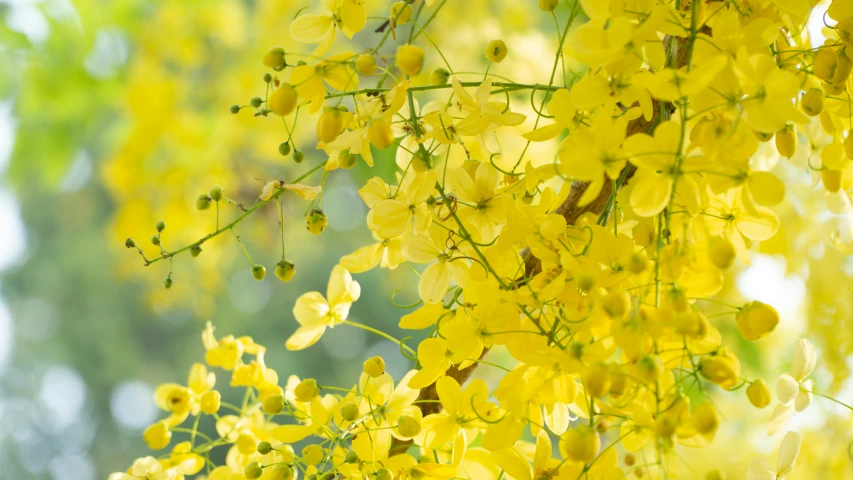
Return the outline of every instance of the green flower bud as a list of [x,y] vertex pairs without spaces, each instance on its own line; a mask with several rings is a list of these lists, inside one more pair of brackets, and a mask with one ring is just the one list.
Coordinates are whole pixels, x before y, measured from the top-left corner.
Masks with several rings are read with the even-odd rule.
[[135,241],[131,238],[127,238],[125,242],[126,249],[127,248],[133,248],[136,246]]
[[309,232],[315,235],[318,235],[324,231],[327,225],[327,218],[323,211],[318,209],[312,209],[306,217],[306,226]]
[[263,455],[265,455],[269,453],[272,449],[271,443],[264,441],[258,443],[257,448],[257,452]]
[[265,397],[262,402],[262,410],[266,413],[271,415],[275,415],[281,413],[285,408],[285,400],[283,396],[279,394],[273,394]]
[[375,476],[376,474],[376,480],[393,480],[393,473],[388,469],[383,467],[376,471]]
[[229,110],[231,114],[238,114],[240,110],[240,106],[235,104],[231,106]]
[[255,108],[256,108],[260,107],[264,100],[259,97],[254,97],[250,99],[250,105]]
[[161,242],[160,243],[160,239],[159,235],[156,235],[156,234],[151,237],[151,243],[156,246],[159,246]]
[[359,458],[358,454],[354,451],[350,451],[346,454],[345,461],[348,463],[353,464],[358,462]]
[[223,188],[218,185],[216,185],[210,189],[209,194],[212,200],[217,202],[221,200],[222,200],[224,192]]
[[170,289],[171,288],[173,284],[173,279],[172,281],[171,277],[167,277],[164,281],[164,286],[166,289]]
[[339,164],[342,169],[349,169],[355,166],[357,162],[357,156],[354,154],[341,152],[339,159]]
[[166,227],[165,221],[161,220],[156,223],[156,228],[158,232],[162,232]]
[[191,246],[189,250],[192,257],[198,257],[202,251],[201,246],[197,244],[192,246]]
[[244,476],[248,479],[256,479],[261,477],[263,473],[263,470],[258,462],[253,461],[246,466],[244,470]]
[[252,274],[255,279],[260,281],[264,279],[266,274],[266,270],[264,266],[259,264],[255,264],[252,268]]
[[280,280],[284,282],[288,282],[294,277],[295,273],[295,265],[291,261],[287,260],[282,260],[276,264],[275,270],[275,274]]
[[304,155],[303,153],[299,151],[295,151],[293,155],[293,160],[297,163],[301,163],[304,159]]
[[450,73],[444,68],[437,68],[431,72],[430,77],[430,83],[433,85],[443,85],[448,83]]
[[559,0],[539,0],[538,4],[541,10],[544,11],[550,12],[555,10],[559,3]]
[[341,410],[341,415],[344,420],[352,422],[358,417],[359,413],[359,409],[354,403],[350,403],[343,406]]
[[196,206],[198,210],[203,211],[208,209],[212,206],[212,201],[211,197],[207,194],[202,194],[198,196],[196,202]]
[[278,147],[278,149],[279,153],[283,156],[287,156],[291,151],[291,147],[289,143],[287,142],[282,142]]
[[263,81],[266,83],[270,83],[272,81],[272,77],[271,74],[267,73],[265,73],[263,77]]

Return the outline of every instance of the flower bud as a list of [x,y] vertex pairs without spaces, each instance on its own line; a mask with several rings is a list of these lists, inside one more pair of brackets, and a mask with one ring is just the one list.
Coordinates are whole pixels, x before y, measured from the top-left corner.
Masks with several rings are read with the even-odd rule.
[[759,378],[753,382],[746,390],[747,397],[752,405],[758,408],[763,408],[770,404],[771,398],[771,393],[767,384],[764,380]]
[[410,45],[403,45],[398,48],[396,55],[396,62],[401,71],[407,75],[412,76],[419,74],[423,66],[424,60],[424,50],[418,46]]
[[283,83],[280,87],[276,89],[269,95],[268,106],[275,114],[282,116],[286,116],[293,112],[295,108],[297,100],[297,94],[294,88],[289,83]]
[[212,415],[218,412],[220,408],[221,404],[221,393],[216,390],[211,390],[202,394],[200,401],[200,405],[201,409],[205,414]]
[[711,240],[708,251],[708,257],[712,264],[722,270],[728,269],[734,262],[736,255],[732,242],[724,237],[716,237]]
[[616,319],[624,319],[631,312],[632,304],[630,295],[625,290],[615,290],[608,293],[603,297],[601,302],[604,309],[611,318]]
[[151,243],[156,246],[159,246],[161,242],[160,240],[160,236],[156,234],[151,237]]
[[125,242],[126,249],[127,248],[134,248],[136,245],[135,241],[131,238],[127,238]]
[[368,123],[368,139],[377,149],[384,150],[394,143],[394,135],[390,126],[386,120],[382,118],[375,118]]
[[291,480],[294,476],[293,468],[286,464],[278,464],[273,467],[273,477],[269,480]]
[[272,447],[270,443],[265,441],[264,441],[257,443],[257,452],[263,455],[269,454],[271,450],[272,452]]
[[363,76],[371,76],[375,74],[377,70],[377,65],[374,57],[370,54],[360,54],[356,59],[355,66],[358,73]]
[[164,281],[164,286],[166,289],[170,289],[173,285],[173,281],[169,275]]
[[294,151],[293,158],[294,162],[298,164],[302,162],[304,158],[304,154],[300,151]]
[[151,425],[144,431],[143,436],[144,440],[152,450],[159,450],[165,448],[169,443],[173,434],[166,423],[166,422],[161,421]]
[[352,403],[348,403],[341,408],[341,415],[344,420],[351,422],[358,418],[359,410],[358,406]]
[[629,260],[628,269],[631,273],[638,274],[642,273],[647,268],[648,264],[648,257],[644,251],[640,251],[632,254]]
[[212,200],[218,202],[222,200],[224,193],[224,191],[222,187],[218,185],[215,185],[210,189],[209,194]]
[[719,414],[712,404],[707,402],[701,404],[694,409],[689,418],[689,424],[698,434],[708,437],[714,435],[720,424]]
[[259,281],[264,279],[266,274],[266,270],[264,266],[259,264],[255,264],[252,268],[252,274],[255,279]]
[[316,129],[317,136],[320,142],[325,143],[330,143],[334,141],[343,130],[343,118],[339,109],[327,107],[324,112],[320,117],[317,124]]
[[624,458],[624,462],[626,466],[630,467],[636,464],[636,457],[632,454],[626,454]]
[[838,170],[834,170],[826,168],[821,171],[821,175],[822,181],[824,186],[827,191],[833,193],[838,192],[841,188],[842,172]]
[[835,72],[832,78],[828,83],[835,85],[843,85],[848,79],[853,68],[853,62],[847,54],[844,48],[837,52],[837,64]]
[[250,105],[255,108],[256,108],[260,107],[264,100],[259,97],[254,97],[250,99]]
[[824,98],[824,92],[818,88],[811,88],[802,96],[801,103],[802,109],[806,115],[813,116],[817,116],[823,111],[825,99]]
[[430,84],[435,85],[443,85],[447,84],[450,76],[449,72],[444,68],[437,68],[432,71],[429,78]]
[[291,151],[291,147],[289,143],[290,142],[281,142],[278,147],[278,151],[280,155],[285,156],[289,155]]
[[359,458],[358,454],[354,451],[348,451],[345,457],[346,464],[347,463],[353,464],[358,462]]
[[393,4],[390,9],[390,19],[394,25],[403,25],[409,23],[413,15],[413,10],[409,2],[398,1]]
[[683,312],[679,312],[675,317],[675,329],[677,333],[695,339],[700,339],[706,336],[710,329],[710,324],[706,317],[701,312],[689,309]]
[[272,75],[268,73],[265,73],[262,78],[265,83],[269,83],[272,82]]
[[664,368],[662,359],[656,355],[648,355],[642,357],[638,360],[636,365],[638,376],[648,384],[653,384],[659,380],[663,373]]
[[730,389],[734,387],[739,383],[741,370],[741,366],[737,357],[728,348],[723,348],[714,354],[704,356],[700,361],[698,367],[699,372],[703,377],[725,389]]
[[251,480],[260,478],[263,473],[263,469],[257,461],[253,461],[246,465],[244,471],[244,475],[247,479]]
[[315,379],[306,379],[302,381],[295,387],[294,392],[297,400],[301,402],[308,402],[318,395],[320,391]]
[[158,232],[162,232],[166,227],[165,221],[161,220],[157,222],[155,226]]
[[348,169],[352,168],[356,165],[357,161],[357,156],[354,154],[352,154],[347,150],[340,152],[338,162],[340,168],[344,169]]
[[273,394],[265,397],[262,401],[262,410],[266,413],[271,415],[275,415],[281,413],[285,408],[285,400],[283,396],[279,394]]
[[312,209],[306,217],[306,226],[308,231],[315,235],[318,235],[324,231],[327,225],[327,218],[323,211],[318,209]]
[[417,418],[408,415],[404,415],[399,418],[398,425],[398,429],[400,434],[405,437],[415,437],[420,433],[422,428],[421,423]]
[[709,471],[706,475],[706,480],[726,480],[726,476],[725,473],[717,469],[714,469]]
[[377,378],[385,373],[385,363],[381,356],[374,356],[364,362],[363,367],[363,371],[368,375],[373,378]]
[[240,110],[240,106],[235,104],[233,106],[232,104],[229,108],[230,113],[234,114],[238,114]]
[[539,0],[538,4],[541,10],[544,11],[551,12],[555,10],[559,3],[559,0]]
[[598,363],[590,366],[582,373],[583,384],[588,394],[595,398],[600,398],[607,394],[609,391],[611,383],[609,371],[603,364]]
[[484,52],[488,60],[493,63],[499,63],[503,61],[507,55],[508,51],[506,44],[502,40],[498,39],[490,42],[485,49]]
[[580,425],[573,428],[571,428],[561,435],[559,445],[561,453],[565,459],[586,464],[592,461],[597,455],[600,449],[601,445],[599,434],[590,425]]
[[285,50],[281,47],[271,47],[263,54],[263,64],[277,71],[281,70],[286,66],[285,55]]
[[288,282],[294,277],[295,273],[295,265],[291,261],[287,260],[282,260],[276,264],[275,273],[276,277],[284,282]]
[[743,337],[747,340],[754,341],[766,336],[775,329],[779,322],[779,316],[776,310],[771,306],[758,301],[753,301],[742,308],[736,317],[737,327]]
[[203,211],[208,209],[212,206],[212,201],[211,197],[207,194],[202,194],[198,196],[196,202],[196,206],[198,210]]
[[793,125],[786,125],[785,127],[776,133],[775,140],[776,147],[780,155],[789,158],[793,156],[796,150],[797,142],[797,138],[796,131]]
[[393,480],[393,474],[388,468],[382,467],[375,472],[376,480]]
[[831,80],[834,76],[838,66],[838,59],[836,53],[830,49],[821,49],[814,53],[813,63],[812,65],[815,76],[827,82]]

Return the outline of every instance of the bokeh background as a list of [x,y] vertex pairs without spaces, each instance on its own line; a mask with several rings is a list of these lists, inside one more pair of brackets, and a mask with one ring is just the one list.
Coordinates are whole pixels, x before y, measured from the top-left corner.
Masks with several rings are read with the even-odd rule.
[[[378,155],[376,168],[359,167],[330,177],[323,205],[331,226],[319,239],[303,228],[304,201],[285,204],[288,257],[297,262],[297,279],[284,285],[271,274],[279,255],[275,209],[256,215],[238,228],[256,262],[265,264],[270,274],[261,283],[252,279],[249,266],[235,242],[227,235],[207,244],[201,257],[175,259],[172,290],[162,288],[169,266],[163,262],[144,269],[140,258],[122,245],[129,235],[153,253],[148,241],[159,218],[168,223],[163,238],[168,250],[191,243],[213,229],[213,213],[194,210],[195,196],[220,183],[231,197],[252,204],[265,180],[293,178],[325,159],[315,152],[312,119],[298,130],[297,145],[307,156],[300,166],[276,153],[286,134],[278,121],[228,113],[229,106],[263,93],[261,54],[271,44],[308,53],[311,47],[294,45],[286,30],[296,11],[313,2],[285,0],[0,0],[0,479],[92,480],[126,468],[133,458],[147,453],[140,431],[160,415],[150,398],[157,383],[185,380],[189,366],[203,357],[199,334],[206,320],[213,321],[220,334],[251,335],[270,348],[266,361],[283,375],[315,376],[321,384],[351,385],[367,356],[383,354],[395,379],[410,367],[393,344],[356,329],[337,328],[325,334],[319,345],[294,355],[282,346],[296,325],[290,312],[295,297],[309,290],[324,291],[329,272],[340,257],[369,242],[364,207],[356,191],[371,175],[394,179],[393,156]],[[732,273],[732,287],[720,297],[734,303],[757,298],[776,306],[783,318],[783,328],[760,346],[735,344],[750,376],[761,375],[771,381],[789,365],[791,344],[808,329],[821,354],[818,385],[853,398],[846,381],[851,347],[849,276],[853,275],[853,263],[831,238],[832,231],[850,231],[845,217],[827,214],[822,198],[810,188],[810,180],[780,164],[776,170],[791,178],[794,198],[778,211],[788,226],[765,245],[753,265]],[[493,71],[523,82],[541,81],[549,75],[555,47],[552,18],[539,12],[535,1],[465,1],[430,26],[452,64],[477,62],[484,39],[503,37],[515,54]],[[364,291],[351,317],[403,338],[396,325],[403,312],[389,300],[395,289],[400,304],[417,297],[412,272],[405,268],[358,275]],[[776,448],[760,428],[769,410],[726,426],[717,445],[699,455],[729,454],[733,474],[751,459],[743,453],[748,445],[763,455]],[[833,406],[824,403],[791,422],[826,443],[844,437],[850,421],[839,421]],[[372,47],[371,21],[353,50]],[[368,1],[371,14],[386,11],[388,1]],[[745,398],[727,399],[720,404],[742,410]],[[717,325],[737,339],[733,325]],[[498,351],[490,361],[510,364]],[[225,206],[223,219],[240,213]],[[481,368],[478,374],[493,382],[490,372]],[[542,151],[541,161],[550,160],[552,152]]]

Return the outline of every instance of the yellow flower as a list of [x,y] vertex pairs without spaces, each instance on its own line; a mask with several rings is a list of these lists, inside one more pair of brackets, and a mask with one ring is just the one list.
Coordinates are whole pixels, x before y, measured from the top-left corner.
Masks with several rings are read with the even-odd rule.
[[407,175],[404,181],[397,190],[394,198],[379,201],[371,209],[367,217],[368,227],[380,237],[384,239],[394,238],[406,232],[410,228],[416,233],[425,231],[432,224],[432,214],[427,201],[432,195],[435,189],[436,179],[436,174],[433,169],[423,173]]
[[802,338],[794,347],[791,367],[790,371],[780,376],[777,382],[776,391],[779,402],[773,413],[767,430],[769,435],[776,433],[784,427],[794,412],[801,412],[811,405],[813,398],[813,391],[814,381],[806,378],[815,370],[817,359],[816,351],[810,341]]
[[289,350],[302,350],[312,345],[318,341],[327,327],[331,328],[344,322],[348,315],[350,307],[360,297],[360,285],[352,279],[350,272],[340,265],[336,265],[332,270],[328,286],[326,298],[320,292],[311,292],[304,294],[297,299],[293,311],[295,317],[300,326],[287,341],[286,345]]
[[340,91],[344,91],[358,87],[359,83],[358,76],[349,61],[353,56],[351,52],[345,52],[341,54],[329,57],[313,66],[307,65],[298,66],[291,71],[290,78],[290,83],[296,91],[299,97],[310,100],[311,104],[309,111],[313,113],[321,109],[326,93],[324,81],[331,87]]
[[436,225],[426,231],[427,235],[413,235],[406,238],[402,248],[402,255],[408,261],[421,264],[434,262],[421,274],[418,285],[418,292],[424,302],[428,304],[432,304],[440,302],[446,294],[452,278],[458,282],[465,277],[464,269],[459,262],[453,262],[453,252],[448,246],[446,239],[446,232]]
[[779,452],[775,470],[765,458],[756,458],[751,461],[748,468],[747,475],[747,480],[784,480],[793,469],[800,452],[801,444],[801,440],[799,434],[795,432],[788,432],[784,438]]
[[644,134],[635,134],[625,141],[624,149],[631,162],[640,168],[633,181],[634,185],[630,198],[631,206],[636,214],[644,217],[653,216],[665,209],[673,197],[673,190],[680,202],[684,204],[691,213],[697,212],[700,204],[699,187],[689,172],[691,165],[689,158],[679,162],[680,153],[679,149],[681,134],[681,126],[672,120],[661,124],[655,129],[654,137]]
[[290,34],[293,39],[301,43],[312,44],[319,44],[312,53],[313,56],[321,56],[329,50],[334,42],[338,27],[350,39],[358,32],[364,28],[366,21],[366,13],[363,0],[321,0],[327,13],[319,14],[303,14],[296,18],[290,25]]

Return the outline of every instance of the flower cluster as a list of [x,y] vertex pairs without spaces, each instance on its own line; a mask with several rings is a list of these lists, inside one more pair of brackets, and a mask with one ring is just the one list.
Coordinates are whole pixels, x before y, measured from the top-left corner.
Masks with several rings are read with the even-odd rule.
[[[775,331],[781,320],[774,307],[756,300],[741,306],[715,305],[713,298],[726,284],[725,272],[737,262],[749,264],[753,246],[776,235],[781,223],[773,208],[785,200],[786,184],[770,169],[785,156],[823,185],[830,210],[848,212],[853,173],[853,110],[848,89],[853,61],[853,9],[848,2],[835,0],[827,16],[837,22],[823,45],[813,45],[806,27],[813,2],[635,1],[539,1],[540,8],[557,22],[557,53],[549,80],[529,85],[489,73],[490,67],[517,53],[501,39],[483,43],[489,68],[473,76],[453,69],[426,28],[454,5],[445,1],[410,0],[393,3],[376,32],[384,35],[370,51],[333,53],[339,30],[350,40],[365,29],[369,18],[361,0],[327,0],[321,13],[301,13],[289,28],[295,41],[318,46],[305,58],[273,46],[265,55],[267,94],[231,111],[253,108],[257,117],[280,117],[290,137],[278,150],[298,163],[304,158],[292,145],[294,131],[315,115],[317,147],[327,159],[295,181],[270,181],[244,215],[182,250],[166,251],[146,264],[173,257],[228,230],[268,202],[282,203],[285,190],[312,202],[305,217],[308,230],[319,235],[327,224],[319,204],[325,179],[362,161],[373,167],[377,151],[392,149],[398,170],[393,182],[374,176],[358,192],[369,210],[365,223],[376,240],[346,256],[332,270],[326,295],[314,291],[300,296],[292,312],[300,326],[285,343],[290,350],[309,348],[330,328],[343,325],[369,330],[396,342],[413,368],[395,384],[378,356],[365,362],[363,374],[352,387],[331,387],[292,377],[282,386],[275,371],[264,364],[264,348],[248,337],[215,339],[210,326],[203,334],[207,365],[232,371],[231,385],[246,389],[242,407],[222,403],[212,374],[201,364],[193,366],[187,386],[168,384],[157,390],[157,404],[171,415],[144,432],[152,449],[166,448],[174,431],[191,435],[161,459],[143,458],[114,479],[176,479],[206,469],[211,479],[357,478],[382,480],[415,478],[614,479],[630,474],[663,479],[676,470],[680,446],[703,447],[713,442],[724,416],[710,399],[713,390],[744,391],[742,401],[764,409],[773,396],[764,379],[746,377],[735,349],[738,343],[760,341]],[[375,268],[394,269],[403,264],[426,266],[416,274],[419,302],[400,321],[400,328],[421,331],[417,348],[346,317],[362,290],[352,276]],[[772,435],[812,402],[816,353],[808,339],[796,344],[791,369],[777,383],[778,404],[767,428]],[[782,478],[793,469],[800,447],[800,435],[790,431],[782,442],[776,470],[760,458],[749,466],[749,479]],[[504,351],[516,361],[495,386],[468,378],[479,365],[504,369],[483,359],[492,348]],[[219,438],[199,437],[198,420],[202,414],[214,417]],[[209,452],[227,446],[226,465],[214,466]],[[280,279],[291,280],[295,267],[282,254]],[[551,158],[530,153],[541,143],[555,146]],[[325,173],[317,186],[298,184],[320,169]],[[218,200],[212,191],[198,200],[205,209]],[[572,76],[566,70],[570,61],[586,67]],[[390,38],[400,42],[395,51],[385,47]],[[264,275],[249,256],[257,279]],[[192,416],[192,429],[179,427]],[[426,72],[429,61],[442,66]]]

